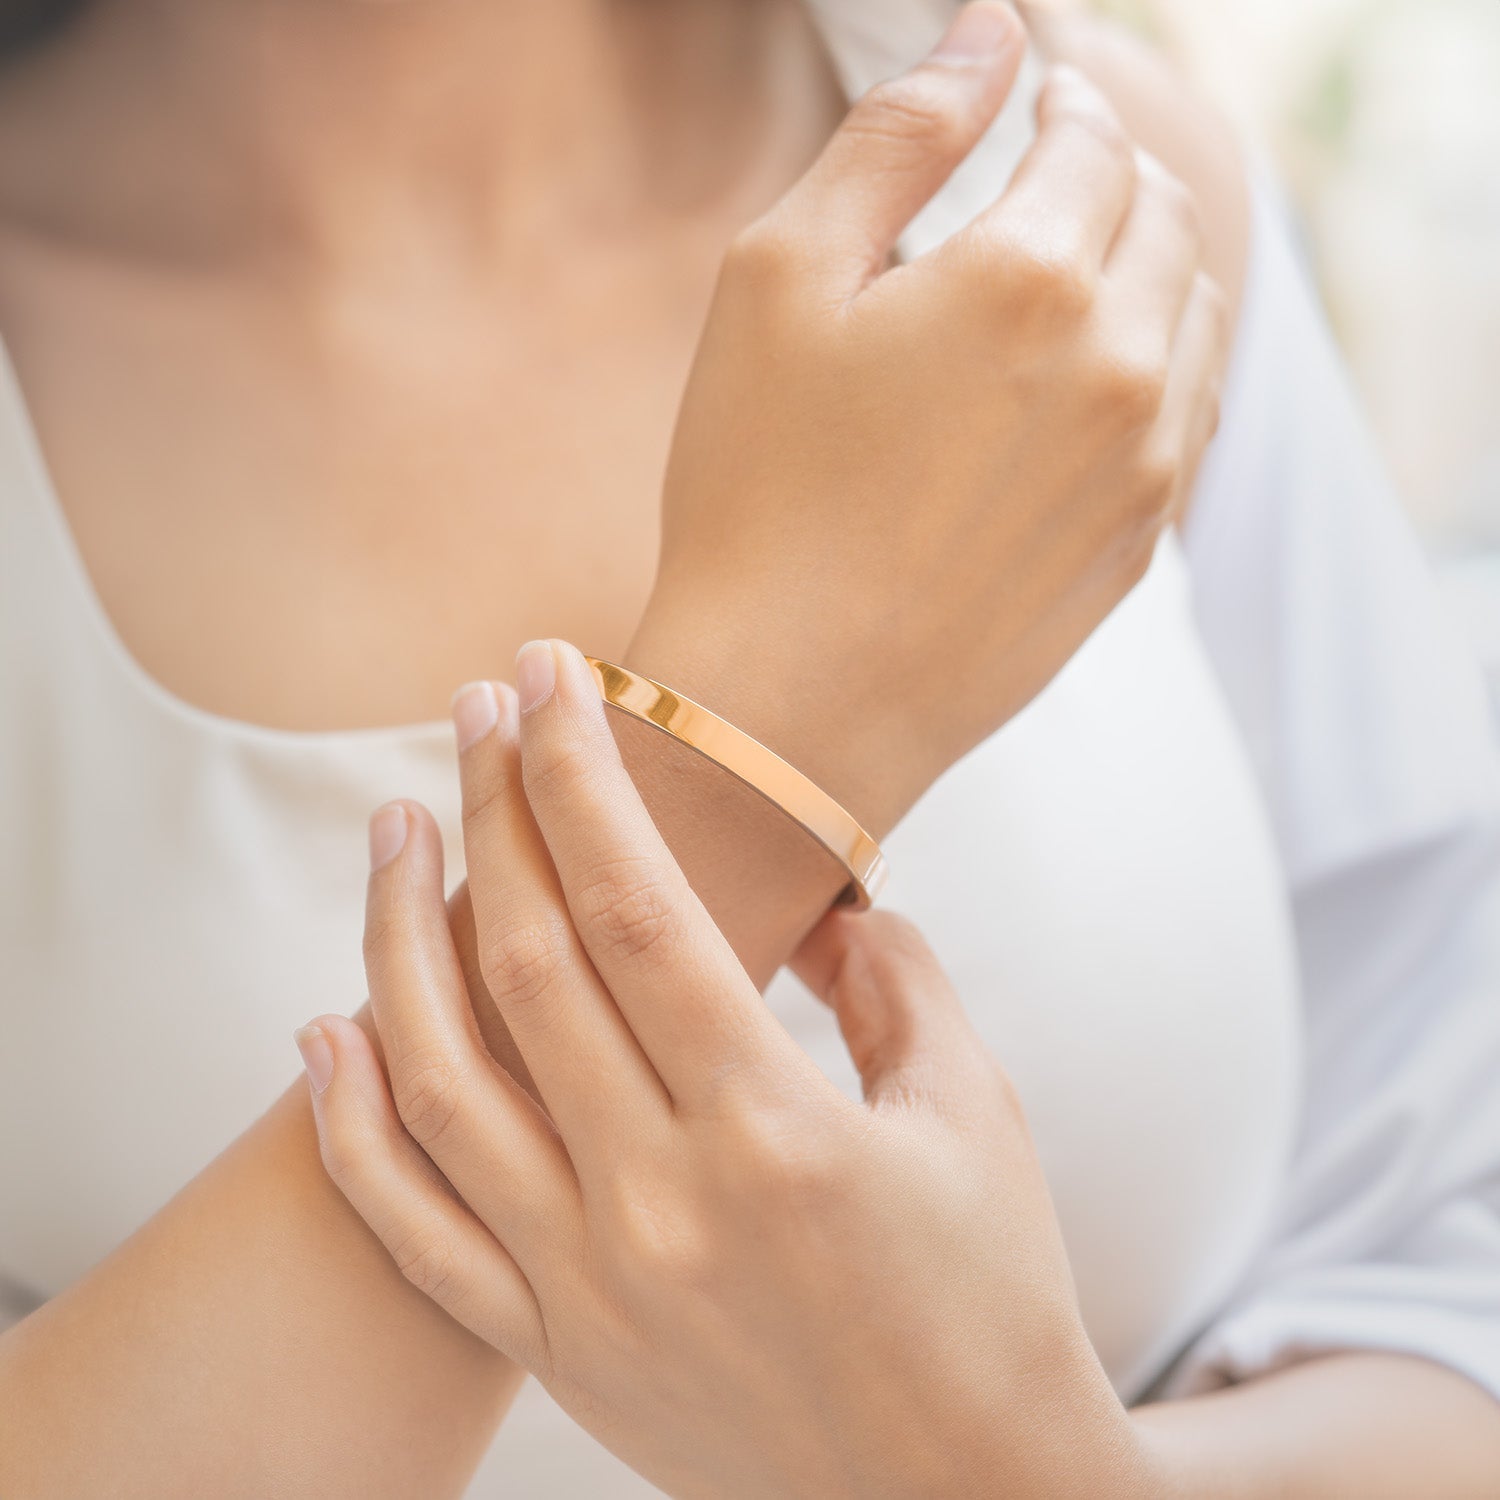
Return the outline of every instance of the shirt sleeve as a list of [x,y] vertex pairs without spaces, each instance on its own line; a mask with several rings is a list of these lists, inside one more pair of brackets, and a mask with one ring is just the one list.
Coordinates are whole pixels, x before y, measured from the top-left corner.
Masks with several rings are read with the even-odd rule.
[[1250,272],[1219,439],[1204,466],[1186,539],[1200,628],[1254,763],[1287,874],[1302,971],[1306,1033],[1306,1088],[1299,1137],[1266,1246],[1232,1297],[1181,1356],[1164,1388],[1176,1396],[1246,1379],[1322,1352],[1376,1350],[1421,1356],[1461,1371],[1500,1397],[1500,755],[1481,668],[1445,617],[1434,581],[1380,463],[1272,192],[1259,189]]

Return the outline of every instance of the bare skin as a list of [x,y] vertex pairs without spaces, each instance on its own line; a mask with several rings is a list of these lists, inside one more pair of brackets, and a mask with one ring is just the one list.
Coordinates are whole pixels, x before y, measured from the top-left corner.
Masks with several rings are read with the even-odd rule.
[[[812,159],[842,104],[793,6],[660,5],[625,42],[639,65],[623,87],[596,6],[260,7],[104,0],[72,37],[16,69],[0,94],[0,316],[85,560],[122,639],[163,685],[210,711],[294,729],[438,718],[456,681],[488,672],[524,639],[548,632],[618,651],[629,639],[651,584],[662,468],[673,414],[724,245]],[[160,1495],[190,1460],[226,1495],[296,1494],[329,1450],[340,1460],[316,1494],[455,1494],[513,1393],[517,1372],[412,1293],[320,1173],[305,1098],[292,1094],[106,1269],[106,1279],[5,1339],[0,1378],[33,1393],[27,1433],[4,1435],[0,1474],[28,1477],[27,1493],[78,1494],[89,1452],[173,1445],[168,1468],[143,1464],[118,1492]],[[1162,1410],[1163,1440],[1204,1482],[1184,1493],[1380,1493],[1358,1477],[1419,1476],[1423,1493],[1473,1493],[1498,1440],[1464,1383],[1411,1360],[1349,1361],[1299,1371],[1298,1398],[1364,1419],[1309,1426],[1280,1422],[1279,1376],[1232,1398],[1263,1403],[1274,1433],[1205,1418],[1196,1402]],[[252,1394],[283,1443],[269,1459],[248,1430],[224,1440],[178,1390],[121,1387],[102,1355],[150,1337],[169,1368],[208,1368],[227,1337],[253,1350],[223,1395]],[[781,872],[796,913],[779,940],[784,951],[836,875],[768,833],[767,868]],[[1379,1419],[1416,1391],[1456,1423],[1446,1489],[1428,1451]],[[222,1320],[164,1326],[149,1292],[163,1281]],[[247,47],[263,61],[276,93],[218,88]],[[346,1397],[309,1411],[276,1385],[293,1370]],[[242,1261],[194,1255],[208,1226],[231,1230]],[[768,90],[783,130],[745,145]],[[378,1345],[354,1335],[374,1305],[386,1320]],[[122,196],[120,160],[153,164]],[[649,193],[631,164],[672,165]],[[577,443],[577,411],[589,411],[599,442]],[[382,660],[381,673],[349,674],[348,660]],[[288,1341],[254,1335],[273,1314]],[[87,1439],[60,1455],[45,1434]],[[242,170],[213,170],[226,151]]]
[[[510,7],[472,7],[441,20],[404,8],[214,7],[107,0],[87,13],[76,37],[13,69],[0,94],[0,319],[71,526],[105,610],[144,669],[178,696],[215,713],[289,729],[341,728],[441,718],[454,682],[483,674],[535,635],[561,635],[618,657],[639,621],[656,562],[662,476],[671,427],[725,246],[808,165],[845,105],[798,5],[727,6],[729,41],[705,49],[681,5],[658,19],[674,48],[622,84],[598,29],[566,13],[544,25]],[[1227,136],[1213,142],[1212,115],[1177,92],[1136,82],[1155,61],[1113,52],[1055,19],[1049,23],[1081,61],[1104,69],[1128,128],[1196,190],[1208,240],[1205,266],[1233,298],[1242,275],[1243,197]],[[502,74],[446,93],[435,120],[425,79],[457,75],[464,55],[499,59]],[[231,89],[205,90],[247,48],[263,60]],[[775,129],[756,138],[761,98],[776,89]],[[643,116],[632,100],[647,87],[672,102]],[[765,55],[764,68],[747,73],[740,48]],[[380,661],[380,673],[349,674],[348,661]],[[287,68],[326,51],[337,66]],[[527,86],[548,77],[545,101]]]
[[1205,266],[1237,311],[1243,289],[1249,238],[1250,204],[1244,166],[1234,131],[1209,102],[1192,91],[1165,58],[1125,29],[1104,25],[1077,5],[1052,3],[1020,6],[1033,37],[1048,56],[1076,65],[1103,88],[1136,141],[1162,161],[1190,188],[1199,207]]
[[[551,619],[569,619],[604,651],[624,649],[651,583],[667,437],[725,241],[806,163],[837,116],[799,123],[764,176],[733,170],[697,191],[708,203],[668,213],[616,188],[613,161],[588,155],[593,138],[636,139],[647,131],[639,109],[603,86],[609,50],[577,45],[586,5],[536,8],[552,24],[525,38],[522,6],[401,12],[393,8],[216,7],[104,4],[54,51],[17,65],[0,96],[0,317],[81,553],[122,640],[158,682],[204,709],[291,729],[439,718],[457,681],[484,670]],[[45,1497],[93,1492],[104,1464],[117,1496],[457,1495],[514,1398],[522,1373],[410,1289],[323,1173],[305,1089],[299,1084],[97,1271],[0,1340],[0,1488]],[[734,879],[784,890],[787,945],[839,884],[821,853],[691,763],[682,800],[755,853]],[[247,49],[328,62],[293,101],[279,69],[275,103],[209,88]],[[561,117],[605,96],[613,107],[582,136],[557,194],[556,132],[535,131],[524,79],[545,74]],[[511,255],[505,276],[482,273],[507,223],[547,214],[555,244],[543,267]],[[222,126],[216,147],[254,163],[251,201],[226,201],[192,122],[206,109]],[[483,56],[441,140],[423,131],[423,80]],[[363,173],[362,129],[426,145],[378,174]],[[381,226],[416,219],[416,203],[442,232],[380,255]],[[654,98],[703,67],[692,46],[642,77]],[[112,145],[160,172],[122,205]],[[725,119],[695,108],[732,140],[758,78],[709,93],[736,106]],[[499,537],[494,514],[561,516],[553,534]],[[591,452],[562,437],[586,403],[606,435]],[[552,556],[492,586],[516,545]],[[658,214],[654,253],[609,251],[633,242],[649,209]],[[466,211],[471,176],[499,184],[477,222]],[[577,295],[597,283],[613,292],[614,324]],[[530,58],[499,88],[491,58]],[[517,408],[570,385],[566,406]],[[360,677],[346,662],[378,659],[389,669]],[[212,1383],[179,1381],[184,1369],[215,1370]],[[347,441],[309,439],[334,419]],[[578,537],[605,542],[579,567]],[[277,613],[293,627],[280,637],[262,627]],[[360,183],[335,203],[328,182]],[[502,142],[517,160],[492,172]],[[453,616],[453,598],[488,605]],[[713,849],[697,868],[712,888]],[[559,378],[531,379],[537,360]]]
[[[524,6],[218,6],[103,0],[55,50],[18,66],[0,94],[0,317],[75,536],[110,618],[146,670],[179,696],[219,714],[297,730],[440,719],[456,681],[484,673],[534,635],[557,632],[621,654],[645,604],[656,560],[662,474],[675,411],[726,244],[808,165],[844,108],[799,8],[780,0],[767,6],[654,4],[616,39],[609,7],[569,3],[540,18]],[[380,673],[349,674],[357,660],[381,662]]]

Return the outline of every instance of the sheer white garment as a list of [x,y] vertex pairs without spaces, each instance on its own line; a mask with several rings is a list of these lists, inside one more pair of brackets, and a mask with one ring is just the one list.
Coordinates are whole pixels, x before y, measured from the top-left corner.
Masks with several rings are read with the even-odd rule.
[[[1022,1091],[1052,1183],[1091,1335],[1127,1398],[1162,1380],[1184,1389],[1252,1374],[1316,1349],[1408,1349],[1465,1370],[1500,1393],[1500,834],[1500,776],[1477,673],[1444,629],[1415,544],[1400,519],[1270,203],[1262,201],[1236,368],[1185,552],[1168,540],[1148,577],[1032,707],[941,781],[891,840],[891,904],[918,918]],[[450,733],[442,724],[329,735],[273,732],[199,712],[148,679],[112,630],[81,566],[9,370],[0,381],[0,794],[10,818],[0,861],[0,935],[9,986],[0,999],[0,1274],[20,1303],[57,1292],[145,1218],[264,1108],[295,1073],[289,1030],[320,1010],[359,1005],[364,817],[391,795],[415,795],[434,808],[458,863]],[[651,1493],[528,1385],[473,1489],[474,1495],[608,1497]],[[922,50],[946,5],[822,6],[831,46],[852,93]],[[1025,137],[1023,98],[906,240],[909,254],[937,241],[997,190]],[[828,1016],[786,978],[767,998],[832,1077],[854,1086]]]

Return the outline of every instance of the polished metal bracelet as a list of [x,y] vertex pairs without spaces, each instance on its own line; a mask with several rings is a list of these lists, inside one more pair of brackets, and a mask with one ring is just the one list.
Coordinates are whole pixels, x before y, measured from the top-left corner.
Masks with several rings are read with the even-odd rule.
[[849,880],[838,902],[861,910],[872,903],[885,883],[888,868],[879,845],[840,804],[769,748],[699,704],[661,684],[615,664],[587,656],[605,703],[666,733],[729,772],[802,827],[848,870]]

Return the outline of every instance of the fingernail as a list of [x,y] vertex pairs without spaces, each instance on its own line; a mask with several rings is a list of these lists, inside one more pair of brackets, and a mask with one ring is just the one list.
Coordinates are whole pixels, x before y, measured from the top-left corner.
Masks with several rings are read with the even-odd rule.
[[521,648],[516,660],[517,692],[521,713],[529,712],[546,700],[554,690],[556,677],[556,662],[550,641],[531,641]]
[[1020,31],[1019,23],[1009,7],[991,3],[971,3],[963,7],[944,35],[929,55],[928,61],[969,65],[995,57],[1013,45]]
[[325,1090],[331,1078],[334,1064],[333,1053],[325,1032],[318,1025],[309,1025],[296,1030],[294,1037],[313,1091],[320,1094]]
[[407,835],[407,817],[405,809],[400,804],[388,804],[373,813],[369,825],[369,851],[371,872],[377,871],[394,859],[403,848]]
[[461,687],[455,695],[451,707],[459,751],[465,751],[493,729],[498,719],[498,705],[493,686],[487,681],[476,681]]

